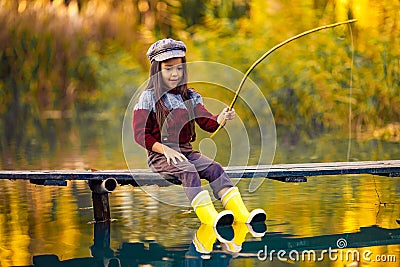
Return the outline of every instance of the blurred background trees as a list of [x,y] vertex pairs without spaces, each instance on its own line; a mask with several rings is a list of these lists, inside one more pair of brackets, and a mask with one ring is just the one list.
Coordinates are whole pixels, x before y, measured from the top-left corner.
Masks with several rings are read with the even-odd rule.
[[[398,141],[400,129],[400,39],[399,22],[400,2],[387,0],[339,1],[318,0],[296,1],[280,0],[210,0],[206,1],[186,0],[182,1],[124,0],[0,0],[0,21],[2,28],[0,35],[0,150],[8,155],[19,154],[15,150],[35,147],[35,143],[48,143],[48,152],[59,142],[50,141],[55,132],[63,132],[74,124],[88,125],[88,120],[105,120],[104,126],[111,123],[114,130],[118,128],[133,92],[147,79],[149,64],[145,54],[150,44],[160,38],[170,37],[182,40],[188,44],[188,61],[203,60],[224,63],[244,72],[257,58],[274,45],[298,33],[318,26],[352,18],[360,19],[352,27],[354,46],[352,45],[349,27],[344,26],[310,35],[283,47],[258,66],[251,76],[263,91],[271,106],[277,125],[287,132],[312,136],[327,130],[336,130],[346,136],[350,119],[353,132],[360,136]],[[352,69],[351,58],[354,51],[354,65]],[[353,74],[353,83],[350,87],[351,70]],[[351,118],[349,111],[350,103],[352,109]]]

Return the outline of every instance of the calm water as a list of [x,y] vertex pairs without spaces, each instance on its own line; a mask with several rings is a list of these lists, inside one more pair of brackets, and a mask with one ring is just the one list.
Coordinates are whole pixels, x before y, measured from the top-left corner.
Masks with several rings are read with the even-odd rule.
[[[316,244],[307,249],[321,249],[336,248],[335,240],[327,238],[329,235],[360,232],[360,228],[374,225],[391,230],[399,227],[395,220],[400,218],[400,185],[396,179],[367,176],[350,177],[326,177],[310,178],[306,184],[287,184],[267,180],[255,194],[248,194],[245,189],[247,185],[244,181],[238,182],[242,189],[244,200],[250,208],[261,207],[268,211],[267,234],[262,240],[247,234],[242,254],[236,255],[215,253],[210,260],[204,260],[204,264],[210,264],[223,254],[229,261],[229,266],[284,266],[288,264],[277,259],[262,261],[256,257],[256,253],[266,244],[280,248],[273,242],[276,238],[294,235],[290,238],[312,238]],[[82,258],[91,258],[90,250],[94,243],[94,225],[89,223],[92,219],[91,198],[87,185],[82,182],[71,183],[66,187],[44,187],[18,181],[1,181],[0,185],[3,190],[1,197],[1,266],[29,266],[32,262],[32,256],[56,255],[60,261],[76,260],[75,265],[68,266],[104,266],[102,265],[84,265]],[[143,264],[148,263],[154,266],[183,266],[183,256],[188,253],[193,238],[200,225],[194,213],[180,207],[167,206],[149,197],[139,189],[128,186],[118,188],[110,197],[112,215],[113,221],[110,226],[110,242],[108,248],[112,250],[111,254],[117,254],[130,243],[158,244],[171,253],[159,258],[155,255],[139,255]],[[398,261],[400,256],[400,232],[398,231],[390,236],[395,244],[379,246],[379,241],[370,242],[368,247],[357,248],[357,251],[371,250],[374,255],[395,255]],[[298,266],[343,266],[346,261],[332,261],[328,258],[323,262],[294,262]],[[362,266],[383,266],[380,264],[362,261]],[[385,237],[372,231],[371,237],[377,240]],[[398,266],[398,263],[386,263],[385,266]],[[217,241],[214,249],[221,251]],[[168,188],[161,188],[162,192]],[[217,203],[219,210],[221,205]]]
[[[343,254],[353,248],[361,255],[366,251],[371,253],[371,260],[380,255],[390,262],[381,263],[360,259],[360,266],[400,266],[400,226],[397,222],[400,218],[400,184],[398,179],[375,176],[331,176],[309,178],[307,183],[287,184],[266,179],[258,191],[251,194],[247,192],[248,181],[242,180],[238,183],[245,201],[250,209],[258,207],[264,208],[268,215],[266,236],[261,239],[247,234],[239,254],[226,253],[219,241],[215,242],[211,259],[203,259],[193,251],[192,241],[200,225],[195,215],[190,209],[165,205],[150,197],[139,188],[120,186],[110,197],[111,212],[113,220],[109,226],[91,224],[93,215],[90,190],[85,182],[69,182],[67,187],[43,187],[20,181],[0,180],[0,266],[30,266],[35,262],[36,266],[115,266],[112,257],[117,256],[123,266],[328,266],[356,266],[352,260],[330,259],[326,256],[323,261],[316,260],[281,261],[276,258],[262,260],[257,258],[257,253],[266,246],[270,249],[313,249],[320,257],[321,249],[337,248],[336,241],[343,237],[348,243],[347,250],[340,250]],[[109,169],[127,168],[119,145],[112,145],[121,142],[120,137],[105,128],[93,135],[73,130],[55,135],[54,145],[39,140],[42,146],[30,143],[28,149],[18,148],[15,157],[2,156],[2,169],[86,169],[90,168]],[[313,139],[290,141],[278,133],[278,139],[275,163],[334,161],[346,161],[347,140],[335,140],[330,134]],[[389,143],[374,141],[352,142],[351,160],[372,160],[397,159],[400,152],[399,143]],[[157,188],[162,194],[168,194],[168,188]],[[383,229],[394,229],[386,235]],[[216,202],[217,210],[222,208],[220,203]]]

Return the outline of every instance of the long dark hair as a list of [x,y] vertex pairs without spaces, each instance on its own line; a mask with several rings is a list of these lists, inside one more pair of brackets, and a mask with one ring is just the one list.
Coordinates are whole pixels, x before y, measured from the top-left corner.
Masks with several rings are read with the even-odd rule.
[[[161,74],[161,62],[157,61],[153,61],[150,68],[150,77],[149,82],[146,89],[153,89],[155,97],[156,119],[161,131],[165,131],[168,127],[168,121],[173,119],[168,117],[170,110],[166,106],[163,100],[165,93],[171,89],[167,89],[163,82]],[[195,130],[194,120],[195,118],[193,105],[192,105],[189,91],[187,85],[188,80],[187,75],[186,58],[182,57],[183,76],[180,84],[176,87],[176,91],[181,95],[189,114],[189,124],[190,128],[191,138],[192,140],[194,137]]]

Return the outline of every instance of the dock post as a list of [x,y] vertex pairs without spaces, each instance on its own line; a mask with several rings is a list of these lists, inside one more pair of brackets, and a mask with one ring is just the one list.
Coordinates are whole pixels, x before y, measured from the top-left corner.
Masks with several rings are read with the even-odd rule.
[[94,224],[94,242],[90,249],[91,255],[93,258],[93,262],[95,264],[90,266],[108,266],[121,267],[121,263],[119,258],[115,256],[114,251],[110,247],[110,220],[105,222],[98,222]]
[[103,262],[105,258],[110,258],[114,257],[114,252],[110,247],[110,221],[107,221],[103,222],[98,222],[94,224],[94,242],[90,249],[92,257],[98,261]]
[[117,185],[117,181],[113,178],[109,178],[104,180],[89,180],[89,186],[92,191],[93,210],[94,214],[94,218],[95,222],[101,222],[110,221],[111,217],[110,214],[109,199],[108,194],[115,190]]
[[95,222],[102,222],[109,221],[111,218],[110,213],[109,202],[108,193],[104,193],[100,194],[92,191],[93,210],[94,214],[94,218]]

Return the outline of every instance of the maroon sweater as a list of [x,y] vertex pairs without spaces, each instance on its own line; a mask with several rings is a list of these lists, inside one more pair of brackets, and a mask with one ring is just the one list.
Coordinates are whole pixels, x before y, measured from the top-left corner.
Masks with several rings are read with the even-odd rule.
[[[148,89],[143,92],[134,108],[133,121],[133,128],[135,141],[140,145],[150,151],[155,142],[161,142],[161,135],[160,128],[156,120],[155,107],[155,97],[152,89]],[[189,115],[181,95],[174,90],[172,90],[164,95],[163,100],[166,106],[170,111],[170,115],[173,119],[169,121],[167,130],[169,143],[188,143],[195,140],[195,132],[192,140],[191,136],[189,122]],[[188,88],[191,101],[194,108],[196,122],[200,127],[202,129],[209,132],[214,132],[218,127],[217,119],[218,115],[213,115],[205,108],[200,94]]]

